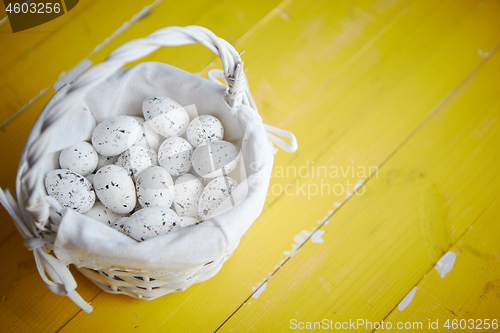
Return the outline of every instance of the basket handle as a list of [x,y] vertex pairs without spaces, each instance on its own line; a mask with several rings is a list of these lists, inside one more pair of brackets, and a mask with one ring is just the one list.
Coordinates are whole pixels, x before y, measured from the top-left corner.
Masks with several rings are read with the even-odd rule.
[[29,148],[27,155],[27,167],[20,178],[26,192],[30,194],[26,203],[26,208],[33,216],[37,224],[42,226],[47,222],[49,208],[47,203],[42,199],[44,191],[43,186],[39,181],[38,166],[44,154],[44,149],[50,142],[55,125],[64,117],[68,110],[73,109],[86,93],[103,82],[127,63],[137,60],[153,52],[162,46],[178,46],[199,43],[203,45],[219,56],[222,61],[224,76],[228,85],[225,95],[225,99],[230,107],[235,108],[241,106],[246,80],[243,71],[243,64],[239,54],[230,43],[218,37],[208,29],[198,26],[192,26],[180,27],[174,26],[160,29],[143,38],[130,41],[125,43],[116,49],[102,62],[90,68],[75,79],[63,97],[55,103],[52,109],[48,111],[41,125],[41,135]]

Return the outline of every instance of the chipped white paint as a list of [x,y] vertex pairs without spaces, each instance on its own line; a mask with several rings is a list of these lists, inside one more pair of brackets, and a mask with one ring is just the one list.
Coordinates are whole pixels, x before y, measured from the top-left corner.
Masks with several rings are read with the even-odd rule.
[[264,282],[257,287],[252,287],[252,290],[255,292],[252,294],[252,298],[258,298],[262,292],[266,289],[267,285],[267,282]]
[[486,52],[483,52],[480,48],[477,53],[480,56],[484,58],[487,58],[492,56],[494,52],[494,51],[492,48],[490,51]]
[[[153,8],[159,4],[163,0],[156,0],[151,4],[144,7],[128,21],[124,22],[121,26],[100,44],[96,46],[94,50],[86,57],[76,66],[72,69],[68,71],[68,75],[70,73],[78,67],[87,60],[93,55],[100,50],[128,28],[133,24],[148,14]],[[23,106],[11,116],[0,125],[0,129],[7,125],[9,122],[22,112],[30,105],[52,88],[53,86],[55,90],[59,90],[55,86],[59,86],[61,78],[67,73],[63,72],[59,75],[59,80],[55,83],[41,90],[38,95],[31,99],[28,103]],[[1,25],[8,17],[4,17],[0,22]]]
[[327,225],[329,223],[329,219],[332,215],[334,212],[333,210],[329,210],[325,216],[321,219],[317,221],[317,224],[321,225],[323,224]]
[[[372,172],[368,178],[369,180],[372,176],[373,178],[373,175],[377,174],[379,169],[379,166],[375,166],[374,171],[375,172]],[[370,168],[371,170],[371,167]],[[377,176],[378,178],[378,175]]]
[[294,240],[295,244],[292,244],[292,250],[290,251],[284,251],[283,254],[288,257],[292,257],[297,251],[300,246],[303,245],[308,238],[311,234],[312,233],[305,230],[301,230],[294,238]]
[[417,290],[417,287],[414,287],[403,299],[399,304],[398,306],[398,310],[401,311],[402,311],[410,304],[414,297]]
[[71,82],[79,75],[88,69],[92,65],[92,61],[88,60],[90,59],[85,58],[78,64],[67,72],[64,71],[60,73],[59,78],[54,84],[53,87],[55,91],[59,90],[62,86]]
[[315,231],[311,237],[311,241],[314,243],[322,243],[325,241],[321,238],[325,231],[321,230],[317,230],[316,233]]
[[[255,298],[260,297],[260,293],[267,287],[267,282],[277,270],[281,268],[286,261],[293,256],[304,243],[310,238],[312,243],[320,244],[325,242],[322,238],[326,231],[313,228],[311,232],[304,230],[301,231],[293,238],[294,242],[290,251],[284,251],[283,254],[286,258],[281,260],[271,273],[256,287],[252,287],[253,292],[255,293],[251,296]],[[320,225],[328,223],[330,218],[336,210],[329,210],[325,216],[321,219],[316,222]],[[335,202],[334,206],[336,209],[342,206],[343,204],[354,193],[350,193],[343,203]],[[358,189],[365,184],[365,180],[358,180],[355,188]]]
[[285,13],[281,7],[277,12],[278,14],[282,19],[286,21],[290,20],[290,19],[289,15],[286,12]]
[[354,192],[361,188],[365,183],[365,180],[361,179],[359,179],[355,185],[354,188]]
[[301,232],[294,237],[294,240],[297,245],[302,245],[307,239],[311,234],[311,233],[306,230],[302,230]]
[[94,51],[89,55],[89,57],[97,52],[102,49],[105,45],[109,44],[112,40],[122,33],[127,29],[133,24],[141,19],[149,13],[155,6],[159,4],[163,0],[156,0],[151,4],[144,7],[128,21],[124,22],[116,31],[112,33],[110,37],[106,38],[103,42],[95,47]]
[[440,260],[436,263],[434,267],[442,278],[444,278],[446,274],[450,272],[453,268],[456,259],[456,255],[454,252],[448,251],[447,253],[442,256]]

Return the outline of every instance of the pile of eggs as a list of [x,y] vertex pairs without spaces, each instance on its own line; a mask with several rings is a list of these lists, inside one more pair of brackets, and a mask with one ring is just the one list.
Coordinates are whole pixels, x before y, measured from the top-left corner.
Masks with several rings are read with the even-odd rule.
[[224,129],[220,120],[211,115],[201,115],[191,120],[188,113],[179,103],[168,97],[149,97],[144,100],[142,107],[144,118],[121,115],[106,119],[97,125],[92,134],[91,142],[79,142],[61,151],[59,158],[60,169],[50,171],[45,178],[45,186],[48,195],[54,197],[61,205],[104,223],[137,241],[141,241],[170,232],[174,229],[197,224],[213,215],[222,202],[229,197],[238,184],[226,175],[238,167],[240,156],[240,149],[232,143],[224,141]]

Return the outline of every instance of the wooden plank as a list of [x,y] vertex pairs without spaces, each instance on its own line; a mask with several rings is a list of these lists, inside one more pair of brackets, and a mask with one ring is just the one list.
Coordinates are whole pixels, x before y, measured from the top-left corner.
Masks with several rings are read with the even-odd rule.
[[[8,20],[0,25],[0,37],[1,35],[0,51],[2,58],[0,64],[0,72],[4,71],[15,63],[21,62],[23,58],[36,51],[39,45],[43,43],[48,39],[53,38],[57,30],[64,29],[64,27],[78,16],[85,15],[90,6],[95,5],[96,1],[90,0],[81,1],[70,11],[56,19],[30,29],[13,33]],[[0,5],[0,20],[5,12],[5,7],[3,1]],[[103,9],[111,10],[108,3],[108,7]]]
[[[206,26],[222,36],[230,42],[234,42],[237,38],[241,36],[272,9],[279,1],[262,1],[262,5],[254,6],[245,2],[238,6],[231,5],[229,1],[220,2],[217,6],[210,5],[205,1],[188,7],[180,2],[173,3],[165,2],[157,6],[151,14],[135,24],[131,29],[126,31],[94,55],[91,60],[95,62],[100,62],[115,48],[128,40],[143,37],[157,29],[170,25],[178,25],[182,26],[192,24]],[[5,161],[9,161],[3,168],[4,172],[0,175],[0,187],[13,189],[21,148],[36,118],[54,91],[49,90],[6,126],[0,129],[0,141],[7,144],[0,146],[0,155]],[[200,45],[194,45],[183,48],[170,48],[155,53],[143,61],[162,61],[170,63],[187,70],[200,71],[215,58],[214,54]],[[81,19],[85,21],[91,20],[93,13],[89,12]],[[67,57],[73,57],[76,63],[83,59],[74,54]],[[94,44],[100,43],[99,37],[93,37]],[[177,16],[171,18],[171,12],[177,12]],[[12,229],[4,234],[9,235]],[[0,231],[0,242],[3,236]],[[226,17],[222,22],[220,17]],[[41,53],[46,50],[37,50]],[[170,17],[166,22],[165,17]],[[50,70],[48,67],[42,70]],[[228,12],[227,8],[232,8]],[[58,75],[58,71],[53,72]]]
[[[0,153],[2,157],[2,171],[0,174],[0,187],[4,189],[8,188],[15,192],[15,182],[19,160],[21,155],[21,149],[23,144],[27,137],[36,117],[40,111],[50,98],[49,94],[45,94],[37,100],[25,111],[11,121],[8,126],[0,129],[0,142],[3,142],[0,146]],[[0,231],[0,244],[14,232],[17,233],[13,221],[3,206],[0,210],[0,218],[5,222]]]
[[[500,92],[500,58],[497,53],[390,159],[383,165],[378,175],[369,180],[362,195],[353,197],[318,231],[324,243],[319,244],[312,238],[270,278],[265,289],[257,300],[251,298],[226,323],[221,331],[281,331],[311,322],[326,320],[341,323],[363,319],[372,323],[381,321],[422,278],[459,237],[471,226],[496,199],[496,190],[500,184],[498,171],[500,148],[498,144],[500,137],[500,102],[496,97]],[[465,289],[448,297],[456,304],[468,304]],[[499,262],[494,250],[488,255],[493,265]],[[361,331],[372,331],[364,327],[357,327]],[[489,224],[496,223],[489,218]],[[491,315],[492,311],[481,314]]]
[[[55,332],[65,322],[77,313],[79,308],[75,306],[69,298],[55,295],[45,286],[38,273],[32,253],[27,251],[23,244],[22,237],[16,233],[0,244],[0,251],[3,255],[0,259],[2,270],[2,283],[0,287],[0,320],[2,324],[2,331],[9,332]],[[97,294],[100,290],[75,270],[71,269],[77,283],[81,296],[89,300]]]
[[[5,210],[1,209],[0,216],[6,222],[0,233],[0,252],[3,257],[1,265],[5,281],[2,291],[4,297],[0,307],[2,326],[11,331],[53,331],[62,326],[78,312],[78,308],[69,299],[52,294],[43,284],[33,263],[32,254],[25,249],[20,238]],[[206,25],[232,42],[242,35],[269,12],[277,2],[269,1],[251,4],[245,3],[237,5],[227,0],[216,4],[204,2],[197,6],[189,6],[179,3],[165,3],[158,7],[138,24],[125,32],[121,41],[143,36],[159,27],[171,24],[184,25],[193,24]],[[0,184],[1,188],[13,188],[21,148],[37,115],[49,99],[52,92],[47,92],[0,130],[0,152],[3,164]],[[183,68],[190,67],[200,70],[216,57],[208,51],[200,55],[189,57],[182,53],[171,53],[168,60]],[[88,302],[101,291],[79,273],[73,270],[78,286],[77,290]],[[106,55],[110,50],[105,48],[95,54],[97,60]],[[174,5],[178,15],[173,17],[171,12]],[[114,296],[120,299],[133,300],[123,296]],[[27,267],[23,272],[15,267]],[[85,19],[92,23],[92,15]],[[94,45],[101,42],[93,38]],[[198,45],[196,50],[204,49]]]
[[[122,44],[130,40],[144,37],[157,30],[167,26],[199,25],[207,28],[220,37],[233,44],[238,40],[254,29],[254,25],[266,20],[264,14],[271,12],[282,2],[278,0],[268,1],[259,0],[255,2],[242,2],[236,5],[230,0],[219,1],[216,6],[212,1],[202,0],[195,2],[190,2],[188,7],[184,2],[173,2],[163,1],[155,8],[155,14],[153,18],[147,17],[137,22],[132,29],[119,36],[108,44],[99,52],[92,56],[91,60],[95,63],[101,62],[109,53]],[[128,66],[147,61],[157,61],[166,63],[194,73],[202,71],[208,64],[215,60],[216,68],[221,68],[221,62],[212,52],[199,44],[193,44],[180,47],[162,47],[150,55],[127,65]]]
[[[294,52],[302,54],[303,58],[291,64],[278,60],[278,64],[262,74],[260,79],[249,78],[250,82],[256,83],[255,96],[263,94],[260,89],[267,89],[266,100],[262,102],[261,112],[266,122],[291,131],[297,136],[301,150],[295,155],[282,154],[277,157],[276,165],[286,168],[301,159],[311,172],[315,161],[315,166],[332,165],[339,167],[356,166],[368,167],[380,164],[376,156],[387,156],[418,123],[481,61],[477,50],[492,50],[500,41],[495,31],[499,28],[495,16],[500,10],[496,3],[491,2],[482,7],[471,2],[462,2],[460,6],[452,8],[449,2],[425,2],[421,4],[412,3],[402,10],[388,31],[382,30],[372,46],[352,55],[355,60],[346,63],[334,56],[313,71],[301,69],[299,62],[307,64],[326,47],[309,44]],[[300,102],[296,100],[301,94],[295,93],[294,86],[276,82],[266,83],[293,66],[297,67],[295,84],[299,83],[304,72],[322,78],[309,80],[317,83],[317,90],[304,91],[305,98]],[[345,189],[349,180],[351,185],[362,177],[340,175]],[[306,177],[298,186],[313,182],[320,186],[321,177]],[[275,177],[282,188],[292,180],[287,177]],[[259,73],[258,66],[252,71],[253,62],[247,61],[247,67],[250,74]],[[387,122],[391,131],[380,131],[372,124],[383,127]],[[332,201],[340,201],[346,196],[344,191],[341,195],[333,195]],[[454,53],[463,55],[460,60],[453,56]],[[330,78],[323,78],[325,72],[330,72]],[[438,35],[433,32],[444,27]],[[273,51],[278,54],[279,45]],[[272,195],[268,203],[274,202]],[[354,154],[359,150],[363,154]],[[413,97],[411,91],[417,92]],[[339,142],[350,142],[343,145]]]
[[[97,45],[101,43],[122,25],[125,21],[129,20],[146,5],[153,2],[124,1],[120,3],[120,10],[116,12],[116,3],[97,1],[90,5],[78,5],[73,10],[81,15],[76,15],[61,27],[37,44],[27,45],[31,48],[20,57],[19,52],[27,46],[22,44],[5,49],[5,53],[12,53],[17,61],[9,62],[10,56],[1,61],[5,67],[0,73],[0,125],[27,103],[38,95],[40,91],[49,87],[56,82],[63,71],[68,71],[91,53]],[[13,41],[8,43],[6,47],[16,42],[17,34],[8,39]],[[28,39],[27,42],[36,42],[36,39]],[[74,15],[70,12],[64,15]],[[9,36],[13,32],[5,34]],[[45,25],[38,28],[42,29]]]
[[[496,21],[493,3],[486,3],[486,11],[470,0],[457,7],[455,2],[436,2],[395,3],[391,6],[384,2],[366,4],[367,10],[372,10],[370,24],[361,24],[365,15],[342,3],[322,2],[314,6],[306,6],[301,1],[292,1],[235,47],[246,50],[245,62],[254,92],[262,84],[259,103],[264,119],[271,124],[280,126],[297,133],[301,150],[294,155],[280,154],[276,155],[276,166],[311,169],[311,164],[346,168],[350,166],[377,166],[384,162],[436,105],[462,81],[482,60],[475,49],[493,47],[500,41],[494,29]],[[308,199],[307,194],[284,195],[271,193],[265,211],[243,238],[239,247],[217,276],[180,294],[170,295],[146,304],[102,293],[94,301],[96,322],[106,322],[107,328],[158,330],[213,331],[250,296],[253,287],[260,283],[285,257],[282,252],[291,250],[292,239],[303,229],[311,231],[328,211],[334,209],[334,201],[345,199],[345,192],[338,196],[316,194]],[[334,47],[332,52],[322,52],[321,63],[315,56],[325,48],[306,27],[318,21],[325,22],[322,28],[344,21],[358,27],[357,32],[344,33],[344,43]],[[300,183],[293,190],[304,184],[321,184],[321,178],[332,186],[350,181],[351,187],[361,176],[352,174],[337,177],[285,176],[273,175],[272,184]],[[448,245],[445,225],[441,224],[436,234],[429,231],[430,226],[422,223],[427,228],[420,232],[416,226],[411,229],[419,234],[418,242]],[[81,312],[62,331],[80,329],[93,330],[96,326]],[[293,88],[299,81],[289,79],[300,76],[312,86],[300,91]],[[119,309],[127,320],[106,316],[109,306]],[[436,248],[425,251],[423,261],[436,256],[443,249]],[[420,219],[433,214],[422,210],[419,214]],[[420,193],[424,199],[430,188],[422,188]],[[442,34],[436,34],[435,30],[444,26]],[[352,62],[338,62],[344,57]],[[272,79],[275,85],[265,84]],[[476,33],[463,33],[471,29]],[[441,75],[434,76],[438,68]],[[250,76],[257,79],[257,85]],[[464,57],[454,56],[464,53]]]
[[[499,290],[500,286],[500,259],[498,255],[500,248],[498,237],[500,233],[500,202],[498,198],[479,218],[449,250],[457,255],[453,270],[442,279],[436,269],[431,269],[423,279],[416,285],[417,291],[411,303],[402,311],[396,309],[383,321],[390,322],[395,328],[399,323],[422,323],[423,328],[429,328],[429,319],[433,324],[435,328],[434,332],[449,332],[453,330],[454,319],[458,325],[456,331],[467,331],[459,329],[461,324],[466,325],[469,330],[480,329],[487,331],[498,331],[491,328],[492,319],[500,320],[499,314],[500,304]],[[485,319],[489,319],[489,325],[485,324]],[[445,327],[448,320],[449,328]]]
[[[148,3],[132,1],[130,3],[121,2],[117,11],[116,4],[108,2],[98,2],[93,6],[89,6],[84,15],[80,15],[37,46],[19,61],[11,65],[4,71],[0,72],[0,104],[0,123],[7,119],[41,91],[56,82],[61,72],[70,70],[93,52],[94,48],[100,44]],[[251,4],[246,2],[237,6],[227,0],[214,4],[205,0],[198,0],[187,5],[182,2],[161,1],[154,10],[155,15],[146,16],[134,23],[134,29],[121,34],[101,48],[89,58],[93,63],[101,62],[113,49],[129,40],[143,37],[160,28],[167,26],[198,24],[207,27],[227,40],[233,42],[242,35],[281,1],[275,0],[266,2],[262,1]],[[200,71],[215,58],[213,53],[199,45],[193,45],[182,48],[165,48],[140,61],[163,61],[189,71]],[[54,50],[60,49],[63,43],[65,50],[54,54]],[[110,11],[120,15],[109,15]]]

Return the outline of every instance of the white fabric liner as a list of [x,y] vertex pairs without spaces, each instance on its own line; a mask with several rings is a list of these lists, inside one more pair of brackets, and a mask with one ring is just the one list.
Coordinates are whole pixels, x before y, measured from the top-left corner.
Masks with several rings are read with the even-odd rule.
[[[222,121],[225,131],[225,140],[236,144],[242,148],[242,169],[234,173],[236,178],[245,170],[247,179],[236,179],[240,183],[234,196],[243,198],[239,204],[227,211],[192,227],[186,227],[166,235],[156,237],[139,243],[104,224],[68,209],[61,210],[62,218],[54,244],[54,253],[62,263],[95,269],[121,268],[146,270],[151,274],[160,274],[179,269],[187,269],[204,264],[221,256],[226,250],[235,246],[261,212],[267,193],[273,161],[273,156],[262,120],[255,110],[244,105],[234,109],[230,108],[224,99],[225,87],[166,64],[153,62],[145,62],[133,67],[119,70],[101,85],[87,93],[81,105],[70,113],[59,126],[44,159],[44,170],[39,175],[42,183],[47,172],[58,167],[57,157],[60,150],[82,140],[88,140],[95,125],[104,119],[118,115],[142,116],[141,104],[146,97],[155,95],[168,96],[185,106],[194,104],[199,114],[212,114]],[[56,93],[43,110],[33,128],[23,149],[19,170],[26,168],[26,150],[41,132],[40,123],[47,111],[68,89],[66,85]],[[17,184],[18,202],[23,202],[27,196],[18,178]]]

